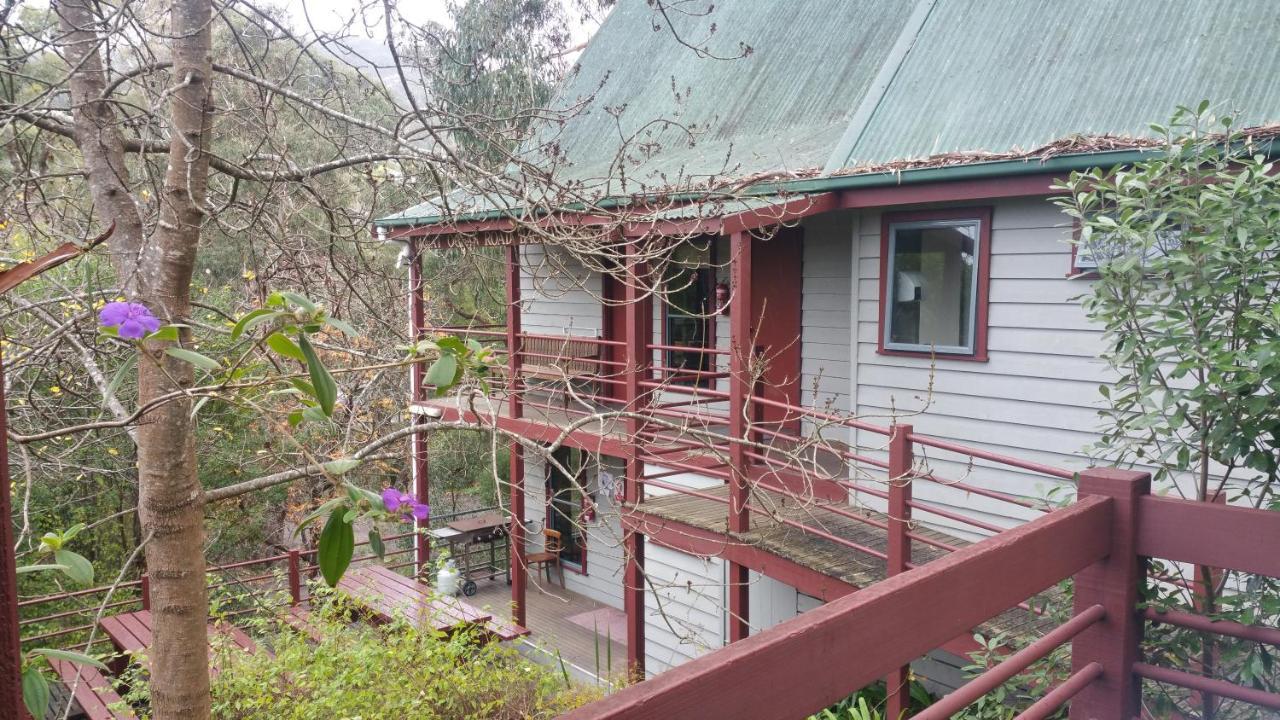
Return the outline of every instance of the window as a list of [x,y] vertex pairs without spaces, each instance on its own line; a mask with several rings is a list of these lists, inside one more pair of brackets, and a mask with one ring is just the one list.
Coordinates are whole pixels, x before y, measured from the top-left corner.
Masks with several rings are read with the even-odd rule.
[[882,232],[881,255],[881,289],[880,352],[888,354],[932,354],[974,360],[986,360],[986,329],[990,209],[975,209],[931,211],[886,215]]
[[1092,233],[1088,239],[1084,239],[1078,221],[1075,226],[1075,237],[1072,246],[1072,265],[1068,277],[1097,278],[1100,267],[1121,258],[1138,254],[1140,245],[1144,265],[1165,257],[1182,246],[1182,229],[1175,227],[1166,227],[1155,230],[1153,239],[1146,240],[1123,236],[1118,233]]
[[[680,383],[706,385],[711,384],[712,354],[700,350],[714,346],[714,268],[709,266],[713,252],[712,243],[700,244],[691,242],[680,248],[664,273],[667,291],[663,308],[663,345],[675,347],[688,347],[689,351],[669,349],[665,352],[664,363],[670,374],[667,379]],[[677,373],[680,370],[691,371],[687,374]]]

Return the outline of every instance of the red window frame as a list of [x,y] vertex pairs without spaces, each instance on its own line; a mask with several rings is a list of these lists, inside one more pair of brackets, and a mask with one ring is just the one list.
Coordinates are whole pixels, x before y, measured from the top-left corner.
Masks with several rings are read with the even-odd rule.
[[[886,356],[919,357],[975,362],[988,362],[987,340],[991,253],[991,224],[993,209],[989,205],[886,213],[882,215],[881,227],[878,328],[877,353]],[[974,319],[974,348],[972,353],[932,352],[891,349],[885,348],[885,329],[886,325],[890,231],[893,224],[937,220],[964,220],[977,221],[979,225],[979,242]]]

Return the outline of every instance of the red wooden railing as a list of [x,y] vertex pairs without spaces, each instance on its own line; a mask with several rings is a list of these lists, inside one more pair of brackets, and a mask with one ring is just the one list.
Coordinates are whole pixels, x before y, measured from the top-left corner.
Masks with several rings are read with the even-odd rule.
[[[103,586],[24,599],[19,602],[21,628],[40,628],[37,632],[23,633],[21,642],[52,647],[68,647],[81,642],[99,614],[107,615],[149,608],[149,578],[144,574],[141,578],[111,586]],[[205,571],[210,580],[207,586],[210,591],[222,591],[218,597],[223,605],[230,608],[219,613],[219,617],[231,617],[259,612],[302,602],[307,579],[317,576],[318,568],[314,561],[316,550],[294,550],[270,556],[211,566]],[[395,544],[414,538],[414,532],[392,534],[383,539],[387,546],[383,559],[388,568],[397,569],[415,566],[414,546],[407,541],[399,548]],[[493,507],[432,517],[432,525],[439,525],[456,518],[492,511]],[[378,556],[371,552],[358,552],[352,562],[373,561]],[[55,611],[41,613],[39,609],[50,605],[59,606]],[[367,547],[370,543],[366,540],[356,543],[356,549]],[[104,603],[109,593],[113,599]]]
[[[763,517],[882,561],[890,578],[917,566],[912,550],[916,543],[949,553],[962,546],[916,528],[916,520],[950,526],[968,537],[990,536],[1037,515],[1048,507],[1024,497],[974,484],[965,476],[979,465],[1005,468],[1058,481],[1074,479],[1074,472],[918,434],[908,425],[880,425],[812,407],[801,407],[765,398],[760,388],[749,388],[747,362],[733,349],[674,346],[647,342],[633,350],[623,343],[592,338],[522,334],[508,329],[504,342],[518,351],[508,356],[505,418],[544,423],[552,439],[559,428],[588,415],[619,410],[642,414],[646,419],[630,425],[619,453],[630,453],[647,472],[628,477],[628,486],[662,489],[724,505],[730,532],[748,532],[754,519]],[[839,536],[809,521],[781,516],[752,497],[752,488],[763,489],[884,532],[887,544],[880,549]],[[734,640],[747,635],[746,569],[731,562],[730,635]],[[591,382],[575,382],[566,371],[560,386],[539,387],[528,371],[532,366],[568,367]],[[691,489],[674,478],[683,472],[721,480],[732,489],[728,495]],[[907,670],[902,666],[889,679],[891,712],[904,706]],[[1000,513],[986,517],[966,506],[974,495],[999,504]],[[698,356],[697,369],[667,366],[668,351]],[[959,477],[944,477],[926,461],[949,460]],[[497,332],[453,328],[445,330],[482,340],[495,337]],[[885,514],[872,516],[849,504],[850,497],[878,506]],[[854,442],[856,432],[888,444],[882,451],[867,450],[876,442]],[[622,431],[624,422],[597,428],[601,433]],[[638,354],[640,365],[628,365],[628,353]],[[1036,494],[1028,487],[1021,494]]]
[[936,648],[955,636],[1063,579],[1074,578],[1074,611],[1066,622],[914,717],[929,720],[948,718],[1069,641],[1073,645],[1070,677],[1017,716],[1020,720],[1045,718],[1069,704],[1071,718],[1127,720],[1140,716],[1141,681],[1159,682],[1280,710],[1280,695],[1141,661],[1142,622],[1161,622],[1267,644],[1280,644],[1280,631],[1273,628],[1218,622],[1186,613],[1157,613],[1138,609],[1139,588],[1147,581],[1146,558],[1152,557],[1280,578],[1280,513],[1149,496],[1147,474],[1101,469],[1080,473],[1080,497],[1074,504],[845,597],[568,714],[567,720],[732,717],[791,719],[813,713]]

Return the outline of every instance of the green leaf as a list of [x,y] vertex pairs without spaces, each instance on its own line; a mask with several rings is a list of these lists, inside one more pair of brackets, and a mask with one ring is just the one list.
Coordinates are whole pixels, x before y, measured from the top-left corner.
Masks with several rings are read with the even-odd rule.
[[442,354],[430,367],[427,372],[425,378],[426,383],[442,389],[453,385],[458,366],[456,357],[450,354]]
[[318,306],[308,298],[300,294],[292,292],[281,292],[280,295],[291,302],[295,305],[302,308],[308,312],[313,313],[318,310]]
[[368,538],[370,546],[378,558],[381,560],[385,559],[385,546],[379,532],[375,529],[370,529],[368,533]]
[[451,351],[456,354],[464,354],[467,349],[465,343],[460,339],[454,336],[443,336],[436,339],[436,342],[439,348],[447,351]]
[[322,466],[326,473],[333,475],[343,475],[361,464],[361,459],[348,457],[347,458],[342,458],[324,463]]
[[49,684],[41,671],[35,666],[30,666],[22,673],[22,688],[23,702],[31,716],[35,718],[44,718],[50,701],[50,691]]
[[295,530],[295,535],[299,534],[305,527],[343,502],[343,498],[332,498],[320,506],[314,511],[302,519]]
[[214,360],[194,351],[173,347],[169,347],[165,349],[167,355],[189,363],[207,371],[216,372],[222,369],[220,364]]
[[349,566],[354,552],[354,537],[352,525],[344,520],[347,510],[346,504],[340,504],[332,511],[320,537],[318,551],[318,563],[323,577],[330,587],[335,587]]
[[325,416],[332,416],[337,394],[337,386],[335,380],[328,370],[324,367],[306,335],[299,335],[299,347],[305,358],[309,371],[311,382],[315,389],[315,396],[320,408]]
[[288,413],[287,420],[291,427],[297,427],[304,421],[304,414],[302,410],[295,410]]
[[306,357],[296,343],[281,333],[275,332],[268,336],[265,341],[268,346],[277,353],[282,356],[302,362],[306,362]]
[[231,332],[231,340],[237,340],[246,331],[257,324],[277,315],[278,312],[269,308],[259,308],[247,313],[237,321]]
[[90,656],[81,653],[59,649],[47,648],[36,648],[31,652],[48,657],[65,660],[73,663],[92,666],[105,671],[109,669],[102,662]]
[[330,418],[317,406],[310,406],[301,411],[303,420],[322,423],[331,422]]
[[64,573],[77,583],[88,585],[93,582],[94,570],[91,563],[84,557],[70,550],[60,549],[55,552],[54,556],[57,563],[69,567]]
[[337,318],[325,317],[324,322],[347,335],[351,337],[357,337],[359,333],[355,329],[354,327],[345,321]]
[[179,340],[179,327],[172,325],[166,325],[151,333],[144,337],[144,340],[150,340],[176,342]]
[[380,509],[383,507],[383,501],[381,495],[372,491],[350,483],[345,483],[349,493],[353,493],[353,500],[359,501],[359,499],[363,499],[370,503],[373,507]]
[[115,396],[125,379],[132,376],[132,370],[136,361],[137,353],[128,356],[125,361],[116,372],[110,382],[104,395],[109,396]]

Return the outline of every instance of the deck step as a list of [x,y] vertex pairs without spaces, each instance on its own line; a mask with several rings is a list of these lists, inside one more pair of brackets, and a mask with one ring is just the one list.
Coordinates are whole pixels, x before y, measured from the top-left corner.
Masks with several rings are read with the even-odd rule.
[[74,689],[73,695],[88,720],[115,720],[136,719],[136,715],[130,710],[112,710],[113,707],[127,708],[109,680],[98,668],[55,658],[48,658],[49,663],[68,690]]

